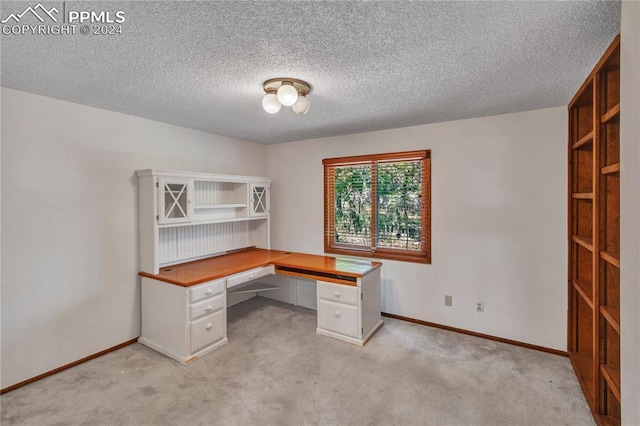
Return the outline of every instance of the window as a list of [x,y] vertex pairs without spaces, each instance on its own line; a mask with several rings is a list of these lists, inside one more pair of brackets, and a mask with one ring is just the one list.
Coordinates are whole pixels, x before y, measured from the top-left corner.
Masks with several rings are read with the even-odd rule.
[[431,263],[430,234],[430,150],[326,159],[322,161],[324,168],[325,216],[325,252],[427,263]]

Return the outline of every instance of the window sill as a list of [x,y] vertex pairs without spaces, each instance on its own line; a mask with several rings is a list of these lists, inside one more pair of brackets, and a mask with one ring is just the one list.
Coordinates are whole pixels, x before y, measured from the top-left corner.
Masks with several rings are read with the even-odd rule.
[[369,251],[353,249],[346,249],[325,247],[324,253],[347,255],[357,257],[363,257],[381,259],[427,264],[431,264],[431,259],[429,255],[420,253],[415,253],[407,254],[395,252],[394,253],[381,251]]

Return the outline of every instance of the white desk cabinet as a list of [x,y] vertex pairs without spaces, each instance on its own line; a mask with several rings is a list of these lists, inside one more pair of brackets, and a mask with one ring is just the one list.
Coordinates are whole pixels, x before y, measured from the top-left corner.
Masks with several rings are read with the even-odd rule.
[[380,303],[380,269],[377,268],[357,280],[357,286],[321,281],[317,281],[317,333],[361,346],[382,326],[383,322],[381,318]]
[[138,341],[182,363],[186,364],[227,343],[226,322],[226,279],[220,279],[188,287],[178,286],[142,276],[142,333]]

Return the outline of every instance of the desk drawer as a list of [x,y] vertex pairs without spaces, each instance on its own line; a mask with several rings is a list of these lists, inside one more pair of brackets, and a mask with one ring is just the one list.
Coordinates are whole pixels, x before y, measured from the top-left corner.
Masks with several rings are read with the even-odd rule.
[[190,288],[190,299],[191,303],[223,293],[225,283],[225,279],[221,279],[219,280],[213,281],[201,284]]
[[224,337],[224,309],[191,323],[191,353],[194,353],[220,340]]
[[231,276],[227,278],[227,288],[231,288],[245,283],[264,276],[274,274],[274,267],[271,265],[265,267],[255,268],[245,272]]
[[359,338],[358,327],[358,308],[355,306],[350,306],[340,303],[336,303],[323,300],[318,301],[318,328],[330,331],[350,337]]
[[224,296],[220,294],[216,296],[202,301],[195,304],[191,305],[190,309],[191,313],[191,321],[199,317],[213,313],[220,310],[224,308]]
[[317,282],[318,290],[318,295],[320,299],[332,301],[357,306],[358,302],[358,287],[350,286],[319,281]]

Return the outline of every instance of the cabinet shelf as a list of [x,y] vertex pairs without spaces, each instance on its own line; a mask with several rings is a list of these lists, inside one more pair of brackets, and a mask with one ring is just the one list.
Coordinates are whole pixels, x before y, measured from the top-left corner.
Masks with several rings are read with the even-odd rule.
[[603,317],[616,332],[620,335],[620,318],[619,313],[617,313],[610,307],[606,305],[600,306],[600,312]]
[[601,116],[601,123],[606,123],[610,121],[614,118],[618,116],[620,112],[620,105],[619,103],[615,105],[611,108],[611,109]]
[[601,174],[606,175],[617,173],[619,173],[620,169],[620,165],[619,163],[615,163],[608,166],[605,166],[601,168]]
[[607,262],[612,265],[618,268],[620,268],[620,260],[618,256],[612,254],[605,251],[600,252],[600,257]]
[[593,252],[592,238],[590,237],[583,237],[575,235],[573,235],[572,238],[573,241],[586,249],[592,252]]
[[593,310],[592,289],[589,284],[590,283],[580,282],[573,280],[572,283],[573,287],[580,295],[591,309]]
[[225,209],[246,208],[248,204],[243,204],[237,203],[239,204],[212,204],[194,205],[194,209]]
[[593,198],[593,193],[572,193],[572,197],[573,199],[588,200],[592,200]]
[[615,368],[609,365],[605,364],[601,364],[600,367],[601,373],[605,380],[611,392],[620,404],[621,399],[620,386],[620,372],[619,368]]
[[593,141],[594,134],[593,130],[573,144],[572,147],[573,151],[581,148],[587,144]]
[[227,223],[247,221],[264,220],[268,217],[242,217],[240,218],[234,218],[216,219],[196,221],[182,223],[168,224],[160,224],[158,228],[171,228],[189,226],[210,224],[221,223]]

